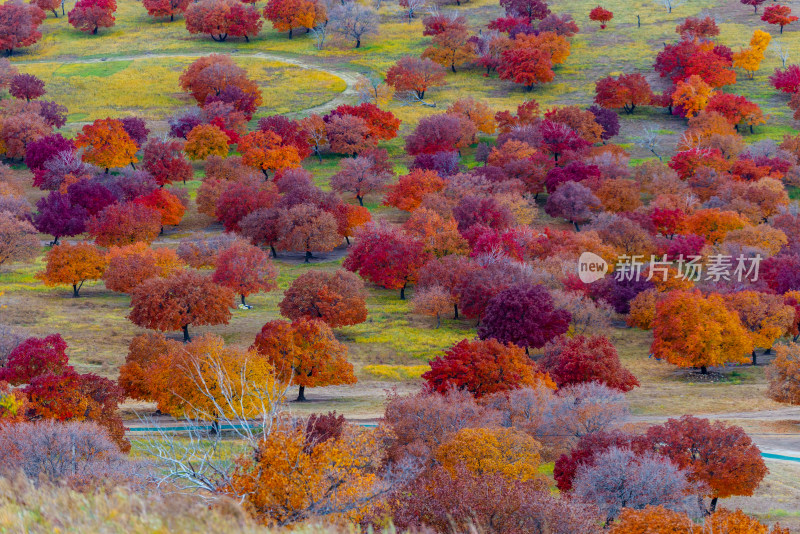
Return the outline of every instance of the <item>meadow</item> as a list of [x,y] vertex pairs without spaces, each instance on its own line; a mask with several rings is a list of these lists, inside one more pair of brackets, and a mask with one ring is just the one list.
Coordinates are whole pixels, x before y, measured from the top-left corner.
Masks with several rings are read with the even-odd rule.
[[[423,34],[422,19],[404,20],[401,7],[386,1],[380,9],[380,36],[368,38],[359,50],[340,42],[318,51],[311,35],[297,34],[291,39],[266,24],[259,35],[248,42],[231,38],[222,44],[187,32],[181,16],[172,22],[150,18],[138,0],[119,0],[115,26],[90,36],[77,31],[62,17],[47,16],[39,43],[19,51],[9,59],[22,71],[45,80],[48,96],[70,109],[64,134],[70,136],[95,119],[133,115],[147,120],[154,134],[166,133],[168,117],[195,104],[178,86],[179,74],[197,57],[211,53],[229,53],[258,85],[264,102],[252,120],[279,113],[299,119],[315,108],[355,101],[352,80],[364,76],[382,76],[401,56],[418,56],[431,42]],[[668,12],[660,2],[608,0],[602,4],[616,15],[605,31],[587,18],[595,0],[557,1],[550,6],[554,12],[571,14],[582,31],[571,39],[571,53],[566,63],[555,68],[555,81],[525,93],[519,86],[474,68],[448,74],[446,86],[432,89],[426,99],[436,107],[420,106],[394,100],[384,106],[401,120],[400,136],[380,145],[391,154],[396,173],[406,172],[412,160],[403,150],[403,139],[423,117],[441,112],[465,94],[484,102],[494,111],[512,109],[532,97],[544,108],[568,105],[591,106],[597,78],[624,73],[643,73],[658,94],[666,85],[652,70],[653,59],[665,43],[676,40],[675,26],[689,16],[715,16],[721,32],[718,40],[735,50],[747,45],[755,27],[764,28],[750,7],[733,0],[690,0]],[[308,403],[290,403],[289,410],[301,414],[334,410],[356,420],[373,420],[381,416],[388,391],[411,392],[420,388],[429,361],[457,342],[476,335],[476,321],[445,318],[437,329],[433,319],[412,313],[413,287],[402,301],[397,292],[368,284],[367,322],[334,330],[337,338],[347,346],[359,384],[310,389]],[[69,345],[70,361],[78,370],[116,379],[132,338],[145,331],[128,321],[130,296],[108,290],[102,282],[86,282],[79,298],[70,298],[69,287],[49,288],[34,277],[43,267],[46,246],[35,263],[0,266],[0,323],[20,327],[34,337],[60,332]],[[727,366],[716,381],[699,381],[697,375],[650,357],[652,332],[627,327],[620,319],[610,335],[624,365],[642,384],[626,396],[639,423],[690,412],[726,418],[725,414],[787,409],[766,397],[764,366]],[[344,244],[329,254],[317,254],[310,264],[303,264],[301,254],[278,253],[278,290],[247,297],[253,309],[235,309],[229,325],[193,328],[193,334],[213,332],[230,344],[249,346],[265,321],[280,318],[278,305],[291,282],[310,269],[338,270],[348,249]],[[774,91],[767,78],[781,63],[777,45],[793,60],[800,59],[799,23],[779,34],[776,28],[767,29],[774,37],[762,66],[751,81],[742,76],[729,90],[756,102],[768,116],[767,123],[741,135],[749,143],[796,133],[787,95]],[[763,519],[799,526],[800,484],[796,466],[771,460],[771,473],[753,500],[735,499],[730,502]],[[667,159],[686,127],[686,121],[659,108],[645,108],[632,115],[620,114],[621,132],[615,142],[631,153],[633,164],[652,159],[652,154],[636,144],[647,129],[660,131],[660,152]],[[185,189],[191,201],[183,222],[157,238],[152,246],[176,248],[180,239],[220,234],[223,226],[197,211],[194,199],[204,173],[202,164],[194,163],[194,179],[171,188]],[[503,12],[495,0],[478,0],[440,9],[465,16],[474,33]],[[758,436],[796,432],[796,411],[763,420],[733,420]],[[330,190],[329,178],[338,170],[338,158],[325,155],[321,162],[309,157],[303,164],[323,190]],[[375,196],[364,203],[375,219],[403,222],[409,215],[384,205]],[[539,198],[534,228],[570,229],[569,224],[544,214],[545,198]],[[33,204],[44,194],[31,186],[31,173],[20,164],[13,171],[26,185],[26,198]],[[122,407],[128,422],[155,409],[151,403],[129,402]],[[474,147],[463,150],[463,165],[476,166]],[[109,506],[131,507],[126,496],[111,496]],[[12,518],[0,516],[0,526],[12,524]]]

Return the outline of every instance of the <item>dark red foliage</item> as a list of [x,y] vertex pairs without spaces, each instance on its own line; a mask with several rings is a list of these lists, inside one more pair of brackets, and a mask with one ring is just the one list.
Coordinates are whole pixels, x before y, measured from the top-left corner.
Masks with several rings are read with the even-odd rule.
[[495,295],[489,302],[479,325],[478,334],[481,339],[496,339],[502,343],[512,343],[525,348],[540,348],[554,338],[567,332],[572,317],[568,311],[554,308],[552,297],[543,285],[518,286],[511,287]]
[[541,147],[554,157],[557,162],[560,155],[568,151],[577,151],[587,148],[591,145],[568,126],[562,123],[555,122],[545,119],[540,123],[539,130],[541,137]]
[[193,177],[193,169],[191,165],[186,159],[182,149],[183,145],[180,141],[168,140],[160,140],[155,138],[144,144],[143,159],[143,169],[152,175],[158,185],[168,185],[175,181],[185,181]]
[[460,158],[458,152],[438,152],[434,154],[419,154],[414,159],[410,169],[414,169],[431,170],[443,177],[451,176],[460,173]]
[[653,287],[653,283],[644,278],[628,280],[618,280],[616,276],[607,276],[600,280],[589,285],[589,294],[594,299],[604,301],[615,309],[616,313],[627,314],[630,310],[630,301],[640,293]]
[[462,198],[460,202],[453,208],[453,216],[457,222],[459,231],[463,232],[475,225],[481,225],[492,229],[501,230],[512,226],[515,222],[514,217],[509,208],[503,205],[493,197],[487,196],[468,195]]
[[655,207],[649,216],[656,231],[667,237],[672,237],[679,231],[683,222],[686,218],[686,214],[681,209],[664,209]]
[[168,121],[170,128],[170,136],[185,139],[189,133],[197,126],[203,124],[204,120],[199,110],[195,109],[190,109],[190,110],[183,112],[172,117]]
[[676,235],[673,239],[667,240],[664,244],[665,248],[662,253],[667,254],[669,258],[677,258],[681,256],[688,259],[692,256],[697,256],[701,255],[702,251],[706,244],[704,237],[693,234],[687,235]]
[[604,129],[601,137],[604,141],[609,139],[618,135],[620,130],[619,117],[615,111],[594,105],[587,109],[595,116],[595,121]]
[[44,81],[31,74],[16,74],[11,80],[9,87],[9,93],[16,98],[28,101],[41,97],[46,93]]
[[586,164],[579,160],[573,160],[563,167],[553,167],[547,174],[545,181],[548,192],[552,193],[557,190],[560,185],[567,182],[579,182],[586,179],[599,178],[601,175],[601,169],[595,165]]
[[636,436],[619,431],[605,432],[601,431],[584,435],[569,453],[561,455],[555,463],[553,475],[559,490],[563,492],[569,492],[572,488],[572,483],[579,467],[583,465],[587,466],[594,465],[594,459],[600,454],[612,447],[628,448],[638,453],[644,452],[649,446],[648,440],[643,436]]
[[463,340],[445,351],[445,354],[436,358],[430,362],[431,369],[422,375],[431,390],[444,394],[451,389],[465,389],[477,398],[499,392],[507,391],[530,385],[531,377],[536,373],[541,373],[539,366],[527,357],[520,348],[513,345],[505,345],[494,340]]
[[800,255],[792,254],[780,254],[780,255],[769,258],[762,263],[760,269],[760,275],[766,282],[770,289],[776,293],[781,294],[794,290],[800,290]]
[[48,373],[60,374],[69,368],[68,357],[65,352],[67,348],[67,344],[59,334],[54,334],[43,338],[30,337],[12,350],[7,359],[4,367],[0,369],[0,381],[5,381],[12,385],[26,384],[36,377]]
[[246,120],[251,120],[253,115],[257,109],[257,95],[252,92],[246,91],[237,85],[229,84],[217,93],[213,93],[206,97],[204,105],[207,105],[219,102],[232,105],[234,110],[243,113]]
[[357,242],[351,247],[343,264],[344,269],[357,273],[363,278],[388,289],[399,289],[401,300],[405,297],[405,289],[408,283],[416,281],[418,269],[430,258],[424,251],[424,243],[389,225],[368,223],[357,234]]
[[44,121],[48,125],[55,128],[62,128],[66,123],[67,115],[68,111],[66,107],[53,101],[41,100],[38,102],[39,106],[38,114]]
[[72,206],[67,195],[53,190],[48,196],[40,199],[36,204],[37,212],[33,219],[34,225],[38,231],[47,234],[53,235],[55,241],[64,236],[73,236],[84,232],[88,214],[84,208],[77,206]]
[[546,2],[539,0],[500,0],[500,4],[505,10],[508,15],[525,19],[529,23],[535,20],[542,20],[550,14],[550,10]]
[[246,216],[259,209],[272,207],[277,201],[279,197],[276,186],[272,183],[244,182],[233,182],[225,189],[217,200],[216,209],[216,215],[227,231],[240,231],[239,222]]
[[441,152],[452,152],[457,150],[457,146],[461,138],[461,121],[466,120],[462,115],[441,114],[424,117],[420,120],[413,133],[406,138],[406,150],[410,155],[424,154],[433,154]]
[[270,131],[281,137],[282,144],[294,146],[297,150],[301,160],[306,158],[311,154],[311,150],[308,140],[308,136],[297,121],[292,121],[282,115],[275,115],[261,118],[258,123],[259,129],[263,131]]
[[578,383],[599,382],[611,388],[626,392],[640,385],[636,377],[621,365],[616,349],[609,339],[604,336],[597,336],[591,337],[577,336],[572,338],[560,338],[546,348],[544,357],[537,361],[556,383],[560,387]]
[[108,206],[117,202],[117,199],[109,189],[100,183],[93,180],[87,180],[85,179],[69,185],[67,189],[67,196],[71,205],[76,207],[80,207],[87,211],[89,216],[94,216]]
[[32,171],[42,169],[46,161],[61,152],[74,152],[75,148],[73,141],[65,138],[60,134],[52,134],[30,142],[26,146],[25,162]]
[[144,120],[137,117],[125,117],[120,120],[125,131],[131,138],[137,146],[140,149],[147,140],[150,130],[148,129]]
[[326,414],[313,414],[308,417],[305,428],[305,441],[308,446],[312,447],[316,445],[332,439],[335,440],[341,436],[344,430],[346,423],[344,415],[338,415],[333,411]]
[[570,14],[559,15],[551,13],[540,22],[537,27],[538,31],[543,32],[552,32],[567,37],[571,37],[579,32],[579,28]]

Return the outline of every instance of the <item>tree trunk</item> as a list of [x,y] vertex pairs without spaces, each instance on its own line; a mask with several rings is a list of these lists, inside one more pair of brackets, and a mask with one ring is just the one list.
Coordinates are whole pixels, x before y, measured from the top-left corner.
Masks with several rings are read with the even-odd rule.
[[57,17],[58,19],[58,15],[56,10],[54,8],[52,11],[56,19]]
[[289,31],[288,35],[289,39],[292,39],[293,37],[293,28],[290,28]]
[[456,71],[454,63],[451,63],[451,71],[454,73],[456,73]]
[[246,305],[246,303],[245,298],[246,298],[244,294],[242,294],[240,295],[241,299],[241,303],[242,305]]
[[710,510],[712,513],[715,511],[718,499],[717,497],[713,497],[711,501]]
[[297,402],[305,402],[306,400],[304,393],[305,387],[306,386],[299,386],[299,391],[297,399],[296,398]]
[[95,26],[95,27],[92,32],[93,35],[96,35],[98,32],[98,28],[99,30],[98,26]]
[[245,34],[244,36],[247,43],[249,43],[249,37]]
[[163,235],[164,231],[164,229],[163,224],[160,229],[160,231],[159,235]]
[[458,305],[457,303],[454,303],[454,319],[456,319],[457,320],[459,318]]
[[751,353],[752,361],[752,365],[755,366],[757,365],[757,355],[755,350],[754,349]]
[[781,25],[780,28],[780,32],[778,33],[782,34],[783,30],[783,27],[785,26]]
[[348,236],[345,236],[346,244],[349,246],[351,243]]
[[52,243],[53,246],[55,246],[59,245],[59,237],[56,236],[53,242]]
[[363,207],[363,197],[359,195],[356,195],[356,197],[358,201],[360,206]]
[[304,263],[309,263],[310,258],[312,258],[312,253],[309,251],[307,251],[306,250]]
[[269,177],[267,170],[262,168],[261,170],[265,177],[265,181],[268,181]]
[[356,48],[360,48],[361,43],[360,38],[358,39],[356,39]]
[[170,18],[170,22],[173,22],[174,20],[174,13],[171,13]]
[[275,249],[273,245],[271,243],[270,246],[271,254],[273,258],[277,258],[277,254]]
[[436,324],[435,328],[438,329],[440,328],[441,324],[441,319],[439,314],[437,312],[436,317]]
[[771,354],[772,352],[772,347],[768,347],[770,348],[765,349],[764,353],[765,355],[767,354]]
[[78,298],[79,296],[79,292],[80,288],[77,284],[73,284],[73,298]]
[[190,335],[189,334],[188,325],[184,325],[182,328],[184,336],[184,343],[187,343],[191,341]]
[[406,284],[405,284],[401,287],[400,292],[400,298],[401,300],[405,300],[405,294]]
[[705,366],[701,366],[701,374],[707,374],[707,367]]
[[576,232],[580,232],[580,228],[578,224],[579,223],[573,222],[573,224],[576,230]]
[[211,435],[218,435],[220,432],[220,426],[219,422],[216,418],[212,423],[210,431]]
[[317,149],[315,149],[315,153],[318,159],[319,163],[322,163],[322,157],[320,151]]

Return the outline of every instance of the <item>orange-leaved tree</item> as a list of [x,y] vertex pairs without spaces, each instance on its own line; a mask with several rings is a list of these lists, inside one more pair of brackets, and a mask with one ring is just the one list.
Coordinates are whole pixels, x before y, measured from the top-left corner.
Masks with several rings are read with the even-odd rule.
[[84,125],[81,131],[75,138],[75,144],[77,148],[84,148],[82,160],[93,165],[104,168],[107,173],[110,168],[122,167],[136,163],[136,153],[139,148],[124,128],[121,120],[108,118],[95,120],[92,124]]
[[690,118],[696,115],[706,107],[714,89],[708,84],[698,75],[693,75],[684,81],[679,81],[672,95],[672,104],[675,108],[679,108],[683,116]]
[[164,277],[176,270],[185,267],[184,263],[178,256],[174,250],[166,247],[152,248],[142,241],[130,245],[119,247],[114,246],[109,249],[107,257],[108,265],[103,277],[106,287],[111,290],[117,292],[128,293],[146,280],[155,277]]
[[766,371],[768,382],[767,396],[775,401],[793,404],[800,404],[800,345],[793,343],[776,347],[776,357]]
[[161,233],[163,233],[163,227],[168,225],[173,226],[178,225],[181,221],[186,211],[186,207],[176,195],[160,187],[147,194],[137,197],[134,202],[154,210],[160,214],[161,218]]
[[363,516],[370,501],[381,494],[385,486],[379,483],[382,457],[374,431],[367,431],[345,428],[340,436],[327,439],[310,439],[309,433],[301,428],[284,423],[262,439],[251,455],[238,457],[229,484],[220,490],[243,502],[244,508],[261,523],[277,527],[321,517],[356,524]]
[[657,452],[664,455],[679,468],[686,471],[688,481],[702,488],[701,494],[711,497],[710,512],[714,512],[718,499],[736,495],[751,496],[768,471],[759,449],[741,427],[728,425],[720,421],[712,422],[706,419],[685,415],[678,419],[669,419],[664,424],[650,427],[647,432],[647,437]]
[[54,247],[47,253],[45,269],[36,275],[46,286],[69,285],[73,286],[73,297],[79,297],[79,292],[84,282],[88,280],[97,280],[101,278],[108,264],[105,253],[93,244],[81,242],[74,245],[63,243]]
[[499,474],[512,480],[527,481],[536,479],[539,475],[539,467],[541,463],[541,444],[524,431],[512,428],[462,428],[437,449],[434,457],[446,469],[455,475],[457,466],[461,465],[477,475],[490,474]]
[[738,315],[742,324],[749,334],[754,348],[752,352],[752,364],[757,365],[756,347],[769,349],[781,337],[789,332],[794,322],[795,313],[792,307],[783,303],[783,296],[775,295],[746,290],[727,294],[723,297],[727,306]]
[[187,135],[187,140],[185,144],[184,149],[189,158],[193,160],[204,160],[211,155],[216,155],[222,157],[227,157],[229,150],[229,137],[218,126],[211,124],[202,124],[193,128]]
[[281,401],[281,384],[276,380],[272,367],[266,358],[254,351],[226,345],[221,337],[213,334],[205,334],[186,344],[166,342],[167,351],[150,362],[146,376],[148,398],[156,402],[160,410],[177,417],[188,417],[214,421],[221,417],[232,418],[257,418],[270,410],[270,404]]
[[128,317],[135,325],[161,331],[170,331],[183,330],[185,342],[190,341],[188,326],[227,324],[230,319],[234,296],[231,290],[215,283],[209,277],[191,269],[177,270],[164,278],[151,278],[133,289],[131,296],[131,310]]
[[289,168],[295,168],[300,166],[301,159],[296,148],[291,145],[283,145],[281,137],[271,131],[257,130],[244,135],[238,143],[237,148],[242,155],[242,160],[244,164],[262,171],[265,177],[269,176],[268,171],[277,171]]
[[366,294],[362,280],[355,274],[340,269],[333,273],[316,270],[309,271],[296,278],[284,294],[284,298],[278,305],[282,315],[292,320],[304,317],[310,319],[320,319],[332,328],[363,323],[367,317],[367,310],[365,300]]
[[347,347],[335,339],[330,327],[320,320],[300,318],[291,323],[280,320],[268,321],[258,334],[252,347],[265,356],[273,366],[278,377],[281,381],[299,386],[298,401],[305,401],[305,388],[329,385],[348,384],[356,383],[353,367],[347,360]]
[[656,313],[653,323],[653,342],[650,350],[655,357],[683,367],[699,367],[702,373],[706,373],[709,366],[723,365],[730,362],[737,363],[746,363],[748,354],[753,350],[752,340],[741,323],[737,314],[728,310],[722,297],[714,294],[704,297],[700,292],[672,291],[656,305]]

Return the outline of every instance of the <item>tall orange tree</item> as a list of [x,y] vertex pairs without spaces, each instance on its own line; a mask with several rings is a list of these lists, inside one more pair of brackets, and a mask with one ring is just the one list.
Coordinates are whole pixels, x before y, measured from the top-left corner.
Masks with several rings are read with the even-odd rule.
[[262,171],[265,177],[270,176],[267,172],[299,167],[301,159],[296,148],[291,145],[283,145],[281,137],[271,131],[256,130],[243,136],[236,147],[242,155],[242,160],[244,164]]
[[335,339],[330,328],[321,320],[300,318],[291,323],[279,320],[267,322],[257,336],[252,347],[267,358],[281,381],[299,386],[297,401],[305,401],[305,388],[332,385],[356,383],[353,367],[347,360],[347,347]]
[[735,313],[728,310],[722,297],[712,294],[705,298],[700,292],[673,291],[656,305],[656,313],[653,323],[653,340],[651,351],[655,357],[683,367],[699,367],[702,373],[706,373],[709,366],[723,365],[730,362],[737,363],[746,363],[748,354],[752,351],[753,345],[750,337]]
[[82,242],[74,245],[63,243],[52,248],[46,255],[46,265],[44,271],[37,274],[37,278],[41,279],[46,286],[71,285],[73,289],[73,297],[79,297],[79,291],[86,280],[97,280],[102,277],[108,263],[105,254],[97,247],[91,244]]
[[130,136],[125,130],[121,121],[116,119],[107,118],[95,120],[92,124],[84,125],[81,131],[75,138],[75,144],[77,148],[83,148],[82,160],[93,165],[104,168],[107,173],[110,168],[124,167],[137,162],[136,154],[138,147]]
[[783,296],[761,293],[754,291],[741,291],[727,294],[723,297],[727,306],[737,314],[742,324],[749,334],[754,348],[752,352],[752,364],[757,365],[757,357],[755,351],[755,346],[768,349],[781,337],[785,335],[791,330],[794,321],[795,313],[793,307],[783,304]]

